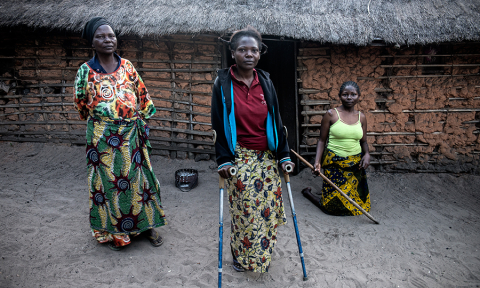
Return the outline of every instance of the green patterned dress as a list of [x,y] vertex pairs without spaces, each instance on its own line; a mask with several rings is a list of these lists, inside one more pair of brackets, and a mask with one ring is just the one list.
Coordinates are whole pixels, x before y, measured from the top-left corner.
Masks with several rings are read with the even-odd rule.
[[87,119],[86,146],[90,216],[90,224],[93,236],[101,243],[112,242],[117,246],[124,246],[130,243],[130,236],[134,236],[149,229],[165,225],[165,217],[161,203],[159,183],[152,169],[149,155],[151,148],[148,138],[149,129],[144,120],[155,114],[155,109],[143,82],[131,63],[127,59],[122,59],[118,69],[112,73],[97,73],[85,63],[79,69],[76,77],[74,101],[82,119]]

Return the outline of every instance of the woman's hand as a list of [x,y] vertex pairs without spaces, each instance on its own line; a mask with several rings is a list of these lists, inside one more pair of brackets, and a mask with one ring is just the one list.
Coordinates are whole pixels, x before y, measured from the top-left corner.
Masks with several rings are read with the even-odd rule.
[[321,164],[319,162],[315,162],[317,163],[314,163],[314,171],[312,171],[313,174],[317,176],[319,176],[321,172]]
[[281,163],[281,167],[284,173],[287,174],[289,173],[286,170],[287,165],[290,165],[292,167],[292,171],[295,167],[295,164],[293,162],[289,161],[284,161],[286,162]]
[[227,165],[223,166],[219,171],[218,169],[218,173],[222,178],[227,179],[233,176],[231,175],[229,170],[234,166],[231,165]]
[[361,160],[359,164],[359,165],[361,169],[365,169],[366,170],[370,164],[370,154],[368,153],[364,155]]

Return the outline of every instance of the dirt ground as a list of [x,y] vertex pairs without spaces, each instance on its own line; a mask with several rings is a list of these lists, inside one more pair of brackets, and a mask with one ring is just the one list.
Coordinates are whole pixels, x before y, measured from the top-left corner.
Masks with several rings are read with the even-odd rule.
[[[152,157],[154,170],[161,183],[162,202],[169,224],[159,229],[165,240],[163,247],[155,248],[144,238],[134,238],[132,244],[124,250],[117,252],[97,243],[91,235],[88,218],[88,203],[84,147],[46,144],[0,142],[0,246],[0,287],[217,287],[218,219],[218,178],[214,161],[173,160],[157,156]],[[228,209],[225,213],[223,287],[480,287],[480,176],[440,174],[383,174],[372,171],[368,172],[372,206],[371,215],[382,223],[377,226],[365,216],[339,217],[326,215],[302,196],[300,191],[308,185],[320,191],[321,179],[313,177],[308,170],[290,178],[309,281],[302,281],[302,269],[285,184],[284,196],[289,224],[279,228],[278,240],[269,273],[263,274],[234,272],[229,252],[229,230]],[[199,172],[199,186],[189,192],[182,192],[174,186],[174,171],[181,168],[196,168]]]

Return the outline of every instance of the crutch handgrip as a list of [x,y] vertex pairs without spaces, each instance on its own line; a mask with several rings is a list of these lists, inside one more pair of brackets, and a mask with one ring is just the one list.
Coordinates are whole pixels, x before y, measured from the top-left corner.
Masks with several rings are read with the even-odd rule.
[[220,189],[224,189],[225,185],[225,180],[224,178],[220,176],[219,179],[219,187]]
[[228,170],[231,176],[232,176],[236,175],[237,171],[237,170],[236,168],[232,166],[232,168],[231,166]]
[[293,171],[293,168],[291,164],[287,164],[285,167],[285,172],[290,173]]

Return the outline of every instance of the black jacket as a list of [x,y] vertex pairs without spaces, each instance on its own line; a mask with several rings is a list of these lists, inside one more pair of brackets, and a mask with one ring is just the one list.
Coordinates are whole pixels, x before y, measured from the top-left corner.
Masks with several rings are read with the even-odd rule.
[[[233,98],[232,81],[230,72],[230,68],[218,70],[218,75],[213,86],[211,112],[211,118],[212,128],[216,131],[217,135],[215,146],[217,164],[219,167],[227,163],[234,163],[235,159],[234,153],[236,142],[236,132],[234,111],[232,111],[232,104]],[[288,142],[285,135],[281,118],[279,112],[279,104],[273,84],[269,77],[268,73],[260,69],[256,69],[261,86],[263,90],[268,109],[268,114],[266,122],[267,136],[267,140],[269,148],[280,162],[290,161]]]

